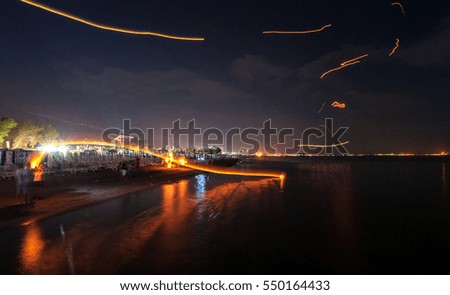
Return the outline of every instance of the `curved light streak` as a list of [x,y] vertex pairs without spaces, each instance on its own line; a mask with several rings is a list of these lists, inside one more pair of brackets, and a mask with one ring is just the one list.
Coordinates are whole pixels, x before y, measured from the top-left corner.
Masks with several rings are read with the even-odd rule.
[[196,170],[218,174],[227,175],[245,176],[258,177],[267,177],[285,179],[285,173],[266,172],[246,171],[241,171],[209,166],[196,164],[188,162],[186,158],[183,157],[179,158],[175,158],[171,152],[169,152],[169,156],[165,155],[153,154],[152,155],[157,157],[161,159],[166,162],[169,168],[171,167],[173,163],[189,168]]
[[192,37],[186,37],[170,35],[147,31],[142,31],[130,30],[109,26],[98,24],[76,16],[60,11],[33,1],[27,0],[19,0],[25,3],[47,11],[79,22],[93,27],[105,30],[112,31],[129,34],[140,35],[150,35],[158,37],[166,38],[171,39],[189,41],[204,41],[204,38]]
[[329,24],[325,25],[319,29],[310,30],[302,31],[276,31],[278,30],[265,31],[261,32],[264,34],[308,34],[320,32],[327,28],[331,27],[332,25],[333,24]]
[[339,67],[333,68],[325,72],[321,75],[320,79],[324,78],[325,76],[331,73],[342,69],[346,67],[354,65],[360,63],[360,59],[364,58],[368,56],[368,54],[365,54],[358,57],[342,62]]
[[304,144],[300,144],[299,147],[304,147],[321,148],[327,148],[341,146],[345,145],[351,142],[347,141],[345,142],[343,142],[339,144],[325,145],[318,145]]
[[353,63],[354,62],[359,60],[368,56],[368,54],[364,54],[364,55],[359,56],[355,58],[345,61],[340,64],[342,66]]
[[317,113],[317,114],[321,114],[320,113],[323,109],[326,103],[325,101]]
[[359,61],[355,61],[355,62],[334,68],[331,69],[327,71],[321,75],[320,79],[324,78],[325,76],[335,71],[337,71],[349,66],[359,63],[361,62]]
[[[243,171],[224,169],[213,167],[208,167],[201,165],[189,163],[185,163],[185,165],[183,166],[193,169],[217,174],[230,175],[244,176],[259,177],[263,177],[278,178],[282,179],[286,178],[284,173],[266,172],[247,171]],[[176,161],[178,160],[173,160]]]
[[391,3],[391,7],[392,6],[398,5],[399,6],[401,10],[403,15],[406,16],[405,11],[402,4],[399,2],[395,2]]
[[396,42],[395,47],[394,47],[389,55],[390,58],[396,51],[398,49],[400,40],[397,38],[396,37]]
[[[227,169],[222,168],[196,164],[192,163],[189,163],[187,159],[183,157],[177,158],[173,157],[173,153],[169,153],[169,155],[163,155],[152,153],[149,151],[143,150],[136,146],[127,146],[123,148],[125,148],[132,151],[145,153],[159,158],[168,164],[168,167],[172,167],[172,162],[181,166],[196,170],[218,174],[229,175],[245,176],[256,177],[265,177],[285,179],[285,173],[275,172],[242,171]],[[104,142],[98,141],[78,140],[80,141],[73,140],[75,141],[69,141],[56,144],[54,145],[93,145],[115,147],[117,146],[115,144]]]
[[346,108],[346,104],[344,103],[340,103],[337,101],[335,101],[330,105],[334,108],[339,108],[343,109]]

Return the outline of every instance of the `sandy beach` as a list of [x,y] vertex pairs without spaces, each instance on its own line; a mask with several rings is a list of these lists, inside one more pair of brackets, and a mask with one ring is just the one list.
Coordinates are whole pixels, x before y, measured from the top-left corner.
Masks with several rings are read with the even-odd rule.
[[33,201],[32,205],[25,205],[23,200],[16,197],[15,179],[0,181],[0,229],[10,227],[21,225],[27,225],[40,220],[59,214],[131,193],[149,189],[162,184],[176,181],[187,176],[194,175],[199,172],[186,168],[173,168],[169,169],[162,167],[149,167],[142,168],[140,172],[134,172],[131,178],[126,180],[120,177],[118,171],[105,170],[83,173],[67,173],[62,176],[56,176],[54,175],[46,176],[46,180],[41,193],[36,194],[31,191],[32,194],[37,195],[38,199]]

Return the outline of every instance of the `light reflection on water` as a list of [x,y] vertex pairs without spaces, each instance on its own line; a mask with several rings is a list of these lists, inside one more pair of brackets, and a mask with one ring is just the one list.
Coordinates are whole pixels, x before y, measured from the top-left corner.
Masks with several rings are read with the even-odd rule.
[[33,224],[26,227],[26,228],[21,249],[20,259],[22,267],[22,271],[26,273],[39,273],[41,259],[45,246],[45,242],[43,239],[40,226],[37,224]]
[[[450,244],[446,229],[450,224],[449,200],[448,196],[446,162],[323,160],[307,160],[289,159],[282,162],[261,160],[248,163],[248,169],[260,166],[282,168],[288,173],[284,182],[272,179],[260,179],[202,174],[173,183],[169,183],[148,191],[132,194],[87,208],[51,218],[32,225],[0,233],[0,239],[10,241],[9,245],[17,244],[17,248],[0,245],[0,270],[5,273],[48,274],[177,274],[189,273],[226,274],[265,273],[382,273],[387,265],[395,273],[416,273],[425,268],[435,271],[439,266],[450,264]],[[429,254],[424,256],[424,248]]]
[[196,198],[200,201],[202,201],[204,199],[206,191],[206,185],[209,178],[208,176],[204,174],[200,174],[200,175],[195,176],[196,183],[195,184],[195,192]]
[[[195,235],[197,245],[205,245],[207,237],[196,226],[200,224],[211,226],[220,219],[220,215],[226,206],[233,208],[242,196],[257,195],[263,186],[276,186],[276,182],[264,179],[260,180],[228,182],[217,181],[209,188],[207,184],[210,176],[201,174],[187,180],[182,180],[175,183],[165,184],[154,190],[139,193],[98,205],[90,212],[86,209],[71,213],[71,218],[59,217],[54,220],[42,221],[44,227],[54,227],[58,221],[59,233],[49,237],[49,243],[45,243],[41,234],[39,223],[26,227],[22,258],[22,273],[30,274],[49,273],[70,273],[74,274],[93,273],[132,273],[137,269],[149,267],[141,264],[143,256],[149,259],[148,263],[159,265],[163,269],[176,269],[180,264],[189,263],[190,257],[185,254],[191,252],[192,239]],[[141,202],[148,198],[159,198],[160,201],[147,208]],[[111,213],[101,219],[96,213],[107,210]],[[143,207],[139,214],[130,214],[128,211],[137,209],[134,207]],[[230,202],[223,198],[236,199]]]
[[442,164],[441,176],[442,178],[442,193],[443,197],[446,197],[447,195],[447,181],[446,168],[446,164],[444,161]]

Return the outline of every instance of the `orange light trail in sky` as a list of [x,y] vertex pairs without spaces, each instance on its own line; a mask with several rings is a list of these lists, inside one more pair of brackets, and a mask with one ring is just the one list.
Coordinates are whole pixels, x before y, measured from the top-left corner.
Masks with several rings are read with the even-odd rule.
[[326,24],[328,25],[325,25],[319,29],[303,31],[278,31],[274,30],[270,31],[263,31],[263,34],[308,34],[320,32],[327,28],[331,27],[333,25],[329,24]]
[[[100,146],[117,147],[117,145],[110,143],[99,141],[80,140],[71,140],[73,141],[68,141],[55,144],[54,143],[55,146],[70,145],[96,145]],[[137,148],[131,147],[127,147],[127,149],[133,150],[137,150]]]
[[402,4],[399,2],[395,2],[391,3],[391,7],[392,6],[398,5],[399,6],[401,10],[403,15],[406,16],[405,11]]
[[363,54],[365,55],[362,55],[358,57],[351,59],[341,63],[340,65],[343,66],[347,65],[359,60],[368,56],[368,54]]
[[400,42],[398,38],[396,38],[396,42],[395,47],[394,47],[389,55],[389,57],[393,55],[395,53],[399,46],[399,42]]
[[345,142],[343,142],[339,144],[327,145],[318,145],[304,144],[300,144],[299,147],[304,147],[321,148],[327,148],[341,146],[345,145],[351,142],[347,141]]
[[[275,172],[244,171],[228,169],[223,168],[197,164],[189,163],[186,158],[182,157],[178,158],[173,157],[173,153],[169,153],[169,156],[165,155],[155,154],[148,151],[144,151],[138,147],[128,146],[125,148],[137,152],[141,152],[152,155],[161,159],[169,165],[172,166],[172,163],[178,164],[178,165],[193,169],[217,174],[230,175],[244,176],[257,177],[265,177],[285,179],[285,173]],[[79,140],[81,141],[70,141],[62,143],[56,145],[95,145],[104,146],[115,147],[116,145],[109,143],[98,141]]]
[[319,110],[317,114],[321,114],[320,113],[324,107],[326,103],[325,101]]
[[140,35],[150,35],[158,37],[166,38],[171,39],[189,41],[203,41],[205,38],[191,37],[187,37],[168,35],[154,32],[146,31],[140,31],[130,30],[109,26],[101,25],[70,14],[63,12],[41,4],[28,0],[19,0],[25,3],[47,11],[82,23],[93,27],[105,30],[112,31],[129,34]]
[[203,165],[194,164],[190,163],[187,163],[183,166],[193,169],[217,174],[230,175],[244,176],[259,177],[263,177],[278,178],[282,179],[286,178],[284,173],[266,172],[248,171],[244,171],[234,170],[216,167]]
[[[255,177],[267,177],[285,179],[285,173],[266,172],[248,171],[243,171],[235,170],[204,165],[189,163],[184,157],[180,158],[170,157],[169,163],[175,163],[182,166],[196,170],[212,173],[226,175],[248,176]],[[151,154],[167,162],[167,155]]]
[[337,71],[346,67],[354,65],[360,63],[360,59],[364,58],[368,56],[368,54],[365,54],[358,57],[342,62],[339,67],[333,68],[327,71],[321,75],[320,79],[324,78],[327,75],[335,71]]
[[335,108],[340,108],[342,109],[346,107],[346,104],[344,103],[340,103],[336,101],[335,101],[330,105]]
[[329,70],[322,74],[320,78],[322,79],[323,78],[327,75],[335,71],[337,71],[344,68],[355,64],[360,63],[360,61],[355,61],[355,62],[347,64],[346,65],[337,67]]

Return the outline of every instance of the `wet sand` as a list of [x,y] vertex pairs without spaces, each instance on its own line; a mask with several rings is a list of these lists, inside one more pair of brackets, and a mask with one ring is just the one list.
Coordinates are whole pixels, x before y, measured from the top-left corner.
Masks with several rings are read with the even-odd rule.
[[139,172],[133,171],[132,178],[125,180],[120,177],[118,171],[105,170],[83,173],[66,173],[62,176],[51,175],[46,177],[45,183],[40,193],[30,188],[30,193],[38,198],[30,205],[24,204],[24,200],[16,197],[15,179],[10,180],[0,181],[0,229],[21,225],[29,224],[46,218],[100,202],[125,195],[131,193],[149,189],[162,184],[174,182],[187,176],[198,174],[193,170],[185,168],[175,168],[169,169],[162,167],[145,167]]

